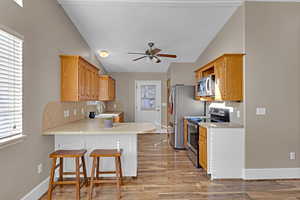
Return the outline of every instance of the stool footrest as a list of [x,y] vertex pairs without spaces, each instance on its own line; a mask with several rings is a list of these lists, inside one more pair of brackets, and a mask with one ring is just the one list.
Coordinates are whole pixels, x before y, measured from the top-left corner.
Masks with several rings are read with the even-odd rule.
[[99,171],[98,174],[116,174],[116,171]]
[[[63,175],[76,175],[76,172],[63,172]],[[79,173],[84,175],[84,172],[81,172]]]
[[57,181],[55,182],[54,183],[54,184],[61,185],[75,184],[78,182],[74,181]]
[[96,180],[90,181],[94,183],[94,184],[107,183],[117,183],[118,181],[118,179],[113,180],[103,179],[99,179],[101,180],[94,179]]

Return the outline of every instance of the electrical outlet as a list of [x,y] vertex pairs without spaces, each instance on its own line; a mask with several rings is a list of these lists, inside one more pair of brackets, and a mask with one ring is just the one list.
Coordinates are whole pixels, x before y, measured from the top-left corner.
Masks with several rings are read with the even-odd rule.
[[237,118],[240,118],[240,111],[238,109],[237,111],[236,115],[237,113]]
[[40,174],[41,174],[43,169],[43,165],[40,163],[37,167],[37,173]]
[[295,160],[296,158],[296,153],[294,152],[290,152],[289,154],[290,160]]
[[69,110],[65,110],[64,113],[64,118],[66,118],[70,116]]
[[77,110],[75,108],[73,111],[74,116],[78,115],[77,114]]
[[257,107],[256,110],[256,115],[266,115],[266,108],[262,107]]

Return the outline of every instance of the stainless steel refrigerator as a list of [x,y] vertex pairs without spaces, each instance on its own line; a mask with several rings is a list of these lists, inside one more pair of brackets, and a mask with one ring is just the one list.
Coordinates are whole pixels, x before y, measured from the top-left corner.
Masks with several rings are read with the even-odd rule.
[[174,85],[172,88],[169,100],[169,103],[171,107],[169,110],[170,118],[169,129],[170,145],[177,149],[184,149],[184,128],[183,121],[184,116],[204,116],[205,111],[205,107],[204,102],[194,100],[195,88],[194,86]]

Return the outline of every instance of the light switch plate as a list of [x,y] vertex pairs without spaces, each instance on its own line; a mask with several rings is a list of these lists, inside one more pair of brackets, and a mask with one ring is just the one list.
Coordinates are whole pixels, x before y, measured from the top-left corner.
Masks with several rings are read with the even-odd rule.
[[237,114],[237,118],[240,118],[240,111],[238,110],[236,114]]
[[73,111],[74,116],[78,115],[77,114],[77,110],[75,108]]
[[262,107],[257,107],[256,110],[256,115],[266,115],[266,108]]
[[296,153],[294,152],[290,152],[290,160],[295,160],[296,158]]

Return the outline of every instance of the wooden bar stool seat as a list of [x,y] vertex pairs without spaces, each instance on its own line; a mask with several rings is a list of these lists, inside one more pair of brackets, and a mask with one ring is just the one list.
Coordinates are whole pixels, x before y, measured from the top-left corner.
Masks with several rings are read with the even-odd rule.
[[[58,150],[50,154],[49,156],[52,160],[52,167],[50,171],[50,178],[48,192],[48,200],[52,200],[52,192],[54,188],[58,185],[63,186],[61,185],[72,184],[76,185],[76,200],[80,200],[80,188],[84,185],[88,183],[87,175],[86,170],[86,166],[84,156],[87,151],[83,149],[79,150]],[[76,167],[75,172],[64,172],[63,169],[63,159],[66,158],[74,158],[75,160],[75,165]],[[75,180],[63,180],[63,175],[76,175],[76,176]],[[58,167],[59,169],[59,177],[58,181],[54,181],[55,171]],[[83,182],[80,179],[80,175],[83,174],[84,178]],[[57,166],[56,162],[59,157],[59,163]],[[82,172],[80,172],[81,167],[82,168]],[[80,165],[80,161],[81,159],[81,163]]]
[[[118,199],[122,198],[121,197],[121,190],[120,186],[122,185],[122,180],[123,176],[122,172],[121,161],[122,149],[119,150],[115,149],[95,149],[95,150],[91,152],[90,157],[94,158],[93,159],[93,162],[91,172],[91,176],[89,192],[89,198],[87,199],[91,200],[93,191],[94,184],[107,183],[116,183],[117,185],[117,189]],[[100,171],[100,158],[102,157],[114,157],[115,159],[115,171]],[[115,179],[108,179],[100,178],[99,175],[102,174],[113,174],[117,175]]]

